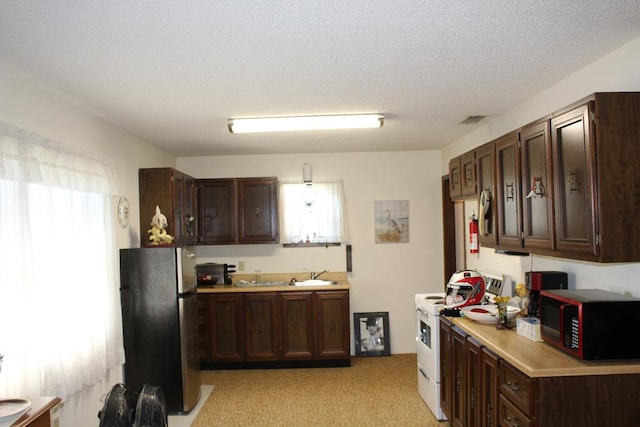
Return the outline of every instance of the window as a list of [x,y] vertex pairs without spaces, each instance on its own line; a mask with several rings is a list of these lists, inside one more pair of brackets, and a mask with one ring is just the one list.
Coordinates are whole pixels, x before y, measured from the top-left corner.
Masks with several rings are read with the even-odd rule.
[[111,168],[103,163],[72,152],[59,144],[15,128],[0,122],[0,299],[0,353],[4,355],[0,396],[59,395],[63,400],[104,378],[108,370],[124,362],[118,288],[117,248],[115,242],[115,213],[111,194],[115,194],[115,182],[111,177]]
[[299,183],[280,183],[280,198],[282,216],[280,236],[283,244],[293,244],[310,243],[323,244],[348,242],[348,235],[346,213],[346,205],[343,190],[342,182],[315,182],[311,184]]

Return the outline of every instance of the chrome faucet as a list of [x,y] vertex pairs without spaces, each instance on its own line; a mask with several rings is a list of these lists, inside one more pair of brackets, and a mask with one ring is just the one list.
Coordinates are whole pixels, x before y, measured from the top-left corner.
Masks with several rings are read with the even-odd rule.
[[319,273],[311,272],[311,279],[314,280],[318,279],[319,276],[325,273],[329,272],[329,270],[325,270]]

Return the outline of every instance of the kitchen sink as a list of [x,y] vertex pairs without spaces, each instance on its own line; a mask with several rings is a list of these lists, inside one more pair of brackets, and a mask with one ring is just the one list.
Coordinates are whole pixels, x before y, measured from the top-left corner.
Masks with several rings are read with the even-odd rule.
[[295,282],[295,286],[320,286],[335,285],[339,283],[335,281],[334,281],[315,279],[310,279],[303,281]]
[[263,287],[272,286],[285,286],[286,284],[287,283],[281,281],[269,282],[257,282],[253,281],[249,282],[248,281],[240,280],[234,285],[237,287],[260,287],[265,286]]

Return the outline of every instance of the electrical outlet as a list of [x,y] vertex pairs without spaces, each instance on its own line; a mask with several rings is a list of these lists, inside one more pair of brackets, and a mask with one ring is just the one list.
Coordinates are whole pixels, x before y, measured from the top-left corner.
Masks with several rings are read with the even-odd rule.
[[630,291],[624,291],[624,295],[627,296],[632,297],[632,292]]
[[239,261],[238,266],[239,271],[244,271],[245,269],[245,262],[243,261]]

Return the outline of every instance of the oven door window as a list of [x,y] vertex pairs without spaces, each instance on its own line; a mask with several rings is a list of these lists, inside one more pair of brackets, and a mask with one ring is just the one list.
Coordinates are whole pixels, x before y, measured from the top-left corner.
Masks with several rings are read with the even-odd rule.
[[420,325],[419,337],[420,341],[424,344],[430,349],[432,348],[431,343],[431,326],[427,324],[424,320],[420,319],[419,323]]

